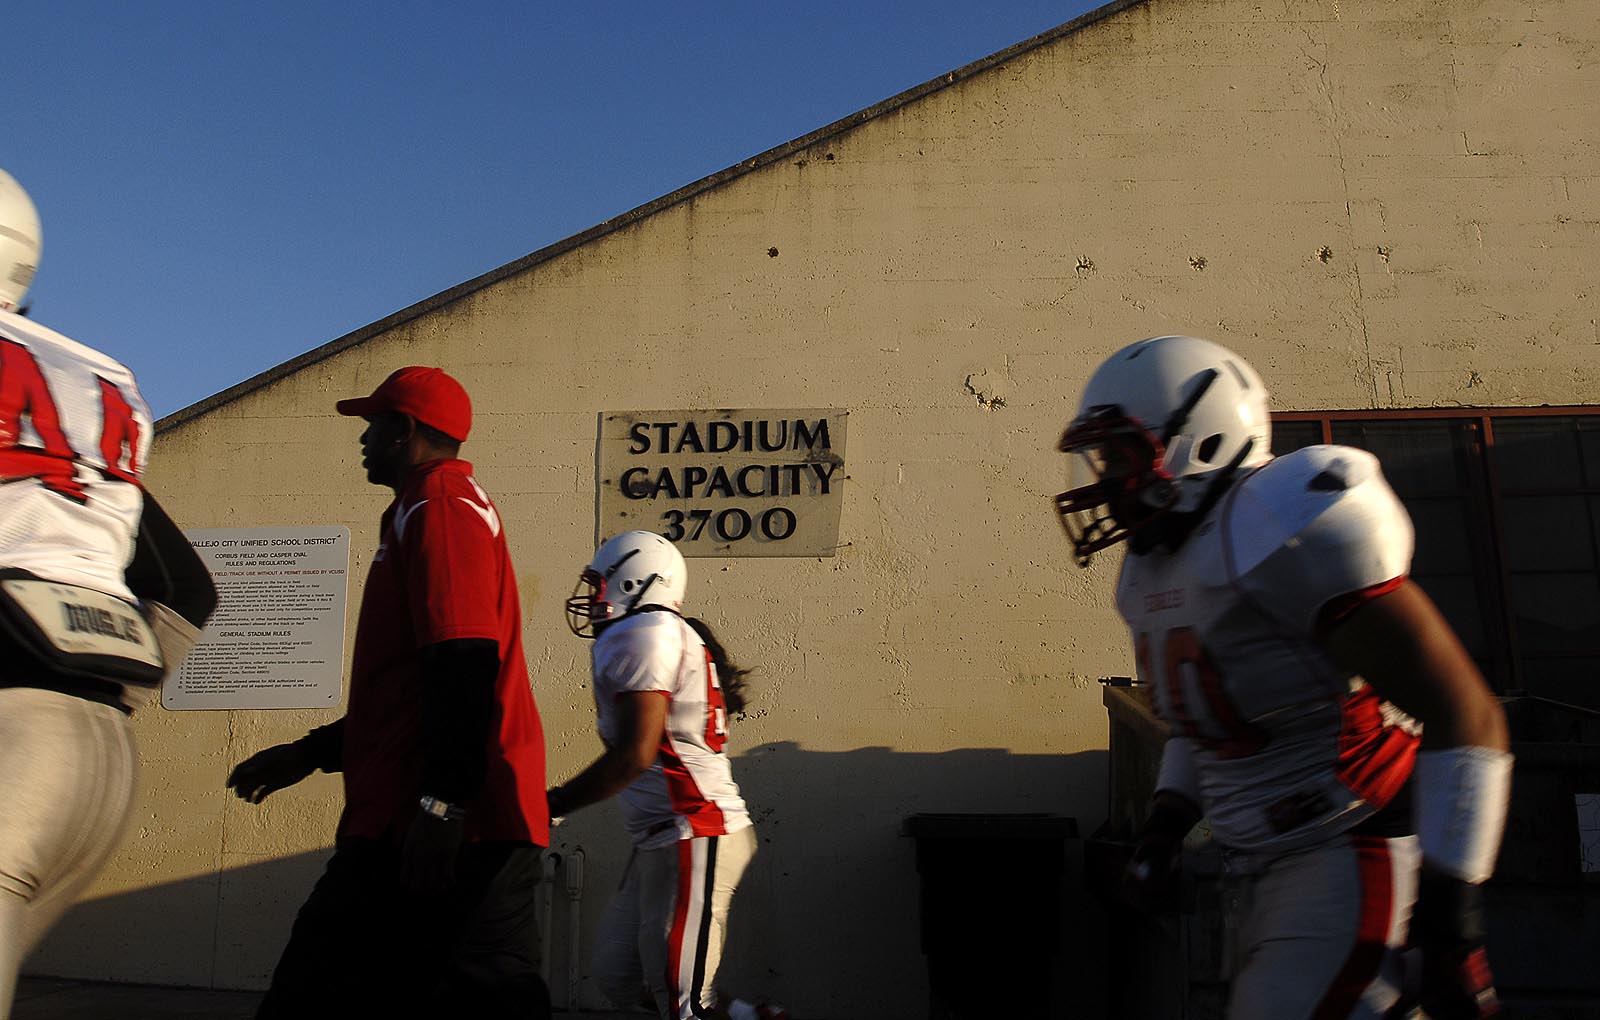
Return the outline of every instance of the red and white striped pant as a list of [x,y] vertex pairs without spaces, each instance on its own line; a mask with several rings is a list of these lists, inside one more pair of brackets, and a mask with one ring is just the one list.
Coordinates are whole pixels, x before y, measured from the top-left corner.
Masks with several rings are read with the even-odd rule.
[[1346,834],[1322,846],[1265,859],[1240,854],[1230,858],[1225,888],[1233,893],[1234,905],[1226,911],[1234,973],[1227,1016],[1232,1020],[1360,1020],[1383,1017],[1399,997],[1403,972],[1402,950],[1417,889],[1420,850],[1416,836],[1392,838]]
[[754,829],[747,827],[727,836],[686,838],[664,848],[635,851],[623,879],[602,920],[593,966],[594,979],[615,1007],[627,1010],[648,994],[662,1020],[692,1020],[718,1005],[715,980],[722,952],[724,928],[733,895],[756,850]]

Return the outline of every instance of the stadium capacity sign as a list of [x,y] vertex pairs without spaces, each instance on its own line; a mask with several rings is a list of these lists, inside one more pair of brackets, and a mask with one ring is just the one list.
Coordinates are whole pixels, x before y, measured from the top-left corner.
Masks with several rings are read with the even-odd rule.
[[640,411],[602,414],[599,453],[599,510],[601,539],[633,529],[652,531],[672,540],[686,556],[832,556],[836,548],[845,469],[846,410],[730,410],[707,411]]

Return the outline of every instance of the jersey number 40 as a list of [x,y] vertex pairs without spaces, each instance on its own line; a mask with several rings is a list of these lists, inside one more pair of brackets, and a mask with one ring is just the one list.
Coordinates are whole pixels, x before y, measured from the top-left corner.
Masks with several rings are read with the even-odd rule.
[[[1268,737],[1263,730],[1246,719],[1228,695],[1220,673],[1191,627],[1177,627],[1162,634],[1162,671],[1158,677],[1151,669],[1150,634],[1140,633],[1136,640],[1136,656],[1140,673],[1149,683],[1161,685],[1168,719],[1176,735],[1192,738],[1201,746],[1224,760],[1250,757],[1265,748]],[[1190,691],[1198,694],[1204,705],[1199,710],[1190,709]]]

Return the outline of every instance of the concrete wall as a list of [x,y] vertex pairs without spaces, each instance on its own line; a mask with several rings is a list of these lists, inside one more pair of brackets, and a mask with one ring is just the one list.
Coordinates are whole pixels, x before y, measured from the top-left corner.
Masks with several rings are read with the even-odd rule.
[[[690,608],[718,624],[736,658],[758,667],[753,715],[734,729],[735,764],[760,824],[761,855],[735,910],[726,984],[774,993],[804,1017],[909,1017],[925,1013],[912,849],[897,827],[913,811],[1059,811],[1091,830],[1104,817],[1106,720],[1095,678],[1133,668],[1108,597],[1116,559],[1076,571],[1047,501],[1065,482],[1054,444],[1088,372],[1109,351],[1142,335],[1187,331],[1236,347],[1264,373],[1280,409],[1589,403],[1600,379],[1593,269],[1599,250],[1600,8],[1588,0],[1349,0],[1286,3],[1156,0],[1114,7],[742,167],[291,364],[291,370],[169,419],[151,468],[150,485],[187,527],[341,523],[352,529],[353,579],[364,575],[388,491],[364,485],[353,422],[332,415],[334,398],[365,393],[400,364],[445,365],[474,395],[479,421],[464,453],[502,508],[521,582],[532,683],[547,723],[551,775],[567,777],[595,753],[585,644],[566,633],[559,610],[595,540],[595,455],[599,412],[674,407],[839,407],[851,412],[839,554],[829,559],[691,559]],[[32,964],[39,973],[260,988],[331,839],[341,796],[336,778],[318,777],[255,808],[222,792],[232,762],[330,718],[321,712],[172,713],[152,708],[136,720],[145,767],[128,845]],[[627,855],[613,810],[578,815],[556,840],[587,852],[584,943]],[[1094,942],[1092,908],[1073,892],[1069,929]],[[556,1001],[565,1001],[565,912],[558,921]],[[1006,861],[973,861],[978,886],[1005,877]],[[1092,965],[1092,947],[1072,943],[1075,960]]]

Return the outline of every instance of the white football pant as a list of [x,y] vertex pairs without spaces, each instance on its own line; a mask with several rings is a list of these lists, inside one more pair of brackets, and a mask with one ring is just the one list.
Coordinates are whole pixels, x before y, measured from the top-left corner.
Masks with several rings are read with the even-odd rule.
[[116,708],[54,691],[23,687],[0,688],[0,797],[7,807],[0,828],[0,1020],[9,1017],[20,963],[105,864],[116,847],[132,803],[136,771],[136,756],[129,717]]
[[627,1010],[639,1003],[646,991],[654,1000],[657,1014],[665,1020],[691,1020],[718,1003],[715,982],[724,939],[724,927],[734,893],[754,854],[756,842],[753,828],[747,827],[729,835],[686,839],[659,849],[635,851],[623,879],[602,920],[592,969],[598,986],[617,1008]]
[[1324,845],[1263,860],[1243,854],[1229,855],[1225,888],[1233,890],[1235,901],[1224,930],[1230,930],[1233,978],[1227,1015],[1230,1020],[1378,1020],[1399,999],[1403,974],[1402,951],[1417,890],[1420,850],[1416,836],[1392,838],[1346,834]]

